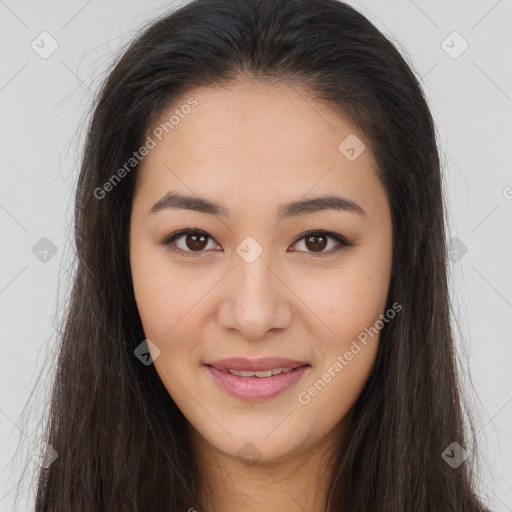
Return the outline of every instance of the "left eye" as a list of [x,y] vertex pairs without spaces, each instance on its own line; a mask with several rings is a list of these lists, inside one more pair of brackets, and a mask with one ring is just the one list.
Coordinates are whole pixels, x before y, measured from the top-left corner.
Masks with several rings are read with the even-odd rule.
[[[322,255],[326,253],[330,254],[331,253],[344,247],[348,247],[350,244],[342,236],[335,233],[323,231],[316,232],[310,232],[299,237],[293,245],[303,240],[304,246],[308,249],[313,249],[304,251],[309,252],[313,254],[318,253]],[[328,240],[335,241],[328,250],[324,249],[329,245]]]
[[[211,240],[214,248],[221,248],[218,244],[213,244],[213,238],[205,232],[199,230],[185,229],[174,233],[164,239],[161,243],[174,252],[190,256],[196,256],[204,252],[208,244],[208,240]],[[319,231],[310,231],[299,236],[292,245],[294,245],[303,240],[307,251],[297,251],[309,253],[314,256],[317,254],[322,255],[331,253],[351,245],[345,238],[335,233],[321,230]],[[327,251],[325,250],[328,245],[329,239],[335,242]],[[184,238],[185,240],[184,245],[180,246],[177,242]]]

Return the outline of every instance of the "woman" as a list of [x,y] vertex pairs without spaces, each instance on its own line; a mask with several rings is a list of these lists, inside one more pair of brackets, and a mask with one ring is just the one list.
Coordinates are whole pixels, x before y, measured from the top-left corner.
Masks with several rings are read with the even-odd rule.
[[484,511],[475,494],[455,368],[446,275],[445,223],[439,161],[432,118],[417,79],[393,45],[362,14],[336,0],[195,0],[149,26],[120,58],[101,89],[90,124],[77,190],[75,237],[78,262],[52,396],[46,442],[58,456],[39,475],[36,511],[206,511],[368,511],[391,512]]

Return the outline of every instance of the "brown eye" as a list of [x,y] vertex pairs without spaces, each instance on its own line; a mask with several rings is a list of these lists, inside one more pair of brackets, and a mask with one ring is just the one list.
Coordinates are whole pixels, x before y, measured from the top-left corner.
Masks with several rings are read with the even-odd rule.
[[185,238],[185,243],[187,248],[193,251],[201,251],[207,245],[207,241],[208,237],[204,235],[200,234],[188,234]]
[[[299,246],[299,251],[298,251],[310,256],[325,256],[354,245],[339,234],[328,231],[318,230],[320,231],[311,231],[302,235],[294,244]],[[304,245],[301,249],[300,245]]]
[[327,244],[327,237],[321,234],[319,235],[312,235],[305,237],[306,247],[313,252],[318,252],[323,251]]
[[204,232],[191,229],[183,229],[165,238],[161,243],[174,252],[188,256],[199,256],[203,253],[211,252],[206,250],[209,242],[213,244],[213,248],[220,248],[214,244],[211,236]]

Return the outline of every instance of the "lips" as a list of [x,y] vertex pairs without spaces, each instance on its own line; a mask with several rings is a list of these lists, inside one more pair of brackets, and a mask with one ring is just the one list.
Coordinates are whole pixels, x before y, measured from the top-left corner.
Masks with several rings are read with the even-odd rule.
[[[210,365],[205,367],[215,383],[225,392],[235,398],[247,401],[264,401],[274,398],[297,385],[299,381],[311,372],[311,366],[306,363],[287,372],[269,376],[241,376],[232,374],[230,370],[222,370]],[[279,364],[283,363],[282,359]]]
[[239,357],[220,360],[203,364],[205,368],[220,388],[232,396],[242,400],[255,401],[263,401],[275,397],[296,385],[301,379],[311,371],[311,365],[303,361],[276,357],[270,357],[258,359],[250,359]]
[[207,363],[206,366],[210,366],[220,370],[226,371],[230,370],[241,371],[257,372],[279,369],[294,369],[305,365],[309,366],[309,364],[303,361],[274,357],[263,358],[254,360],[239,357],[237,358],[229,358]]

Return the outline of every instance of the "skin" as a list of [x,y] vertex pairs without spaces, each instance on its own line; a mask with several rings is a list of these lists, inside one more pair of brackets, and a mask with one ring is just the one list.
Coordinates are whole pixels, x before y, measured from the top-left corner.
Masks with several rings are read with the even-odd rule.
[[[353,342],[384,313],[391,274],[392,230],[390,209],[384,189],[377,176],[375,161],[364,135],[346,120],[296,86],[241,81],[222,87],[195,88],[182,97],[162,117],[166,119],[192,96],[199,102],[144,158],[133,203],[130,227],[130,256],[135,295],[145,334],[161,351],[153,363],[164,385],[189,422],[191,441],[201,469],[203,487],[200,498],[209,511],[322,511],[327,490],[328,459],[342,434],[342,422],[359,396],[375,361],[379,338],[378,334],[307,404],[299,403],[298,394],[309,389]],[[277,397],[253,403],[230,396],[218,386],[202,363],[236,356],[251,358],[278,356],[306,362],[312,366],[298,383]],[[277,207],[284,203],[332,193],[351,199],[363,209],[366,215],[331,209],[278,220]],[[152,206],[169,190],[218,201],[232,212],[229,218],[183,209],[170,209],[147,215]],[[183,235],[174,246],[197,256],[178,255],[159,241],[183,228],[201,229],[211,237],[202,251]],[[335,251],[339,244],[331,238],[321,254],[299,234],[321,229],[338,233],[354,245]],[[353,162],[338,150],[339,143],[354,133],[367,147]],[[235,249],[250,235],[264,251],[249,265]],[[249,464],[236,454],[248,442],[257,447],[259,460]]]

